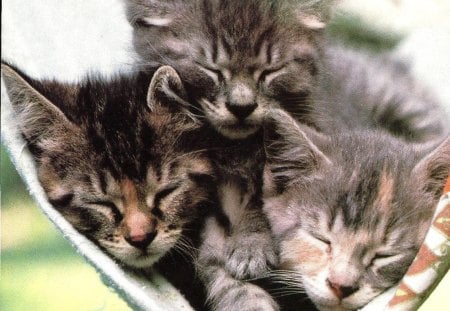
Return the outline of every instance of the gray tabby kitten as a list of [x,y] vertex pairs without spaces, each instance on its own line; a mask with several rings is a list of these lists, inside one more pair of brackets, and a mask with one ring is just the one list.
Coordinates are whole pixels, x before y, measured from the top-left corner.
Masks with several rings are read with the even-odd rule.
[[151,75],[141,73],[128,77],[122,76],[109,80],[92,77],[79,84],[64,84],[53,81],[36,81],[8,65],[2,63],[2,73],[11,103],[16,113],[18,125],[36,162],[39,179],[53,206],[81,233],[85,235],[122,264],[139,268],[151,266],[170,249],[182,247],[185,228],[205,213],[215,190],[212,166],[201,146],[195,143],[196,139],[202,140],[199,124],[173,102],[172,93],[182,84],[172,68],[163,67],[156,72],[150,83]]
[[295,292],[306,292],[319,310],[356,310],[399,281],[413,260],[423,240],[446,180],[450,173],[450,137],[436,148],[408,143],[379,128],[353,129],[344,126],[332,128],[324,134],[299,124],[283,111],[273,111],[269,119],[266,132],[267,160],[265,174],[264,209],[270,221],[275,239],[279,246],[281,271],[272,273],[276,279]]
[[134,28],[133,44],[141,59],[141,66],[156,67],[162,64],[169,65],[176,69],[185,85],[195,107],[215,129],[225,136],[232,139],[241,139],[255,133],[261,126],[264,113],[268,107],[281,106],[293,112],[302,112],[307,108],[317,72],[317,62],[321,37],[320,30],[325,25],[322,21],[327,15],[326,10],[318,10],[325,6],[321,1],[285,1],[253,0],[246,1],[236,0],[173,0],[169,1],[155,0],[126,0],[128,17]]
[[[387,56],[376,56],[341,48],[328,42],[324,32],[334,0],[286,0],[282,1],[260,0],[126,0],[128,18],[134,30],[133,44],[140,58],[139,65],[152,68],[167,64],[176,69],[186,87],[196,114],[201,114],[218,132],[231,139],[241,139],[255,133],[262,124],[264,113],[270,108],[280,107],[294,115],[297,120],[310,124],[309,112],[320,98],[322,91],[332,89],[336,83],[344,90],[348,89],[361,104],[377,111],[372,117],[389,124],[389,129],[395,134],[408,134],[424,140],[440,135],[445,119],[433,112],[440,110],[431,98],[422,96],[423,91],[412,78],[405,67]],[[323,77],[331,73],[325,84]]]

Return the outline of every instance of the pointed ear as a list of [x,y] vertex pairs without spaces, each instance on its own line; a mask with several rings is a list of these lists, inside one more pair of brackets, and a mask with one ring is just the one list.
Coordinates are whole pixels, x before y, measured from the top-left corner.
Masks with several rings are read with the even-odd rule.
[[[7,64],[2,63],[1,68],[4,81],[9,98],[13,109],[16,114],[18,125],[23,135],[27,141],[30,147],[39,147],[40,143],[45,140],[52,138],[57,130],[67,130],[72,124],[66,117],[63,112],[35,88],[32,85],[34,81],[40,88],[45,89],[45,84],[33,80],[20,71]],[[57,82],[51,82],[51,87],[54,88],[57,86]],[[33,153],[33,148],[29,148]]]
[[295,11],[296,19],[305,27],[312,30],[320,30],[326,27],[331,15],[332,7],[335,4],[336,0],[318,0],[316,1],[307,1],[300,3]]
[[189,111],[190,104],[188,100],[188,97],[182,82],[177,72],[171,66],[161,66],[155,73],[152,78],[147,95],[147,103],[151,111],[155,113],[159,111],[168,111],[181,117],[185,117],[187,122],[199,124],[201,122]]
[[266,162],[265,183],[272,184],[272,188],[275,187],[277,193],[281,193],[287,187],[291,184],[297,181],[314,178],[320,169],[326,165],[330,165],[332,163],[319,148],[317,144],[322,145],[328,143],[328,137],[325,136],[306,126],[301,126],[287,113],[279,109],[270,111],[266,117],[264,127],[264,144],[266,155]]
[[161,66],[155,73],[152,78],[147,95],[147,103],[151,111],[155,111],[160,106],[166,107],[170,109],[179,110],[189,106],[186,93],[181,79],[175,69],[169,66]]
[[418,177],[425,190],[433,195],[435,199],[439,199],[442,194],[446,181],[450,173],[450,137],[447,137],[447,139],[431,152],[422,159],[415,167],[412,174]]

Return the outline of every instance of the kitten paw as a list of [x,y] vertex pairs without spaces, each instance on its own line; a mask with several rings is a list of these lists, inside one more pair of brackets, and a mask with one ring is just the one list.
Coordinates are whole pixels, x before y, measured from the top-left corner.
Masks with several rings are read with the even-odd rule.
[[231,237],[227,244],[227,254],[225,266],[226,270],[237,279],[242,279],[259,277],[266,273],[272,267],[276,266],[278,260],[272,243],[272,239],[269,234],[259,233],[253,233],[249,234],[238,234]]
[[229,311],[246,311],[250,310],[259,311],[279,311],[280,309],[278,305],[268,293],[258,286],[248,283],[247,283],[242,286],[234,287],[230,288],[219,300],[214,302],[213,310],[218,311],[226,310]]

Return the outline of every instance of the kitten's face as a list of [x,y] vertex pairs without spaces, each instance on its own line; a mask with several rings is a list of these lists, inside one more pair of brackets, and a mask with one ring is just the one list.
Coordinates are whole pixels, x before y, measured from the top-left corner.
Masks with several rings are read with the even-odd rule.
[[[363,306],[385,290],[398,282],[409,267],[421,244],[429,224],[433,210],[450,169],[450,139],[427,158],[419,162],[419,153],[409,146],[401,146],[387,139],[368,134],[334,137],[331,141],[312,132],[306,134],[293,124],[288,131],[280,130],[289,137],[285,142],[272,142],[268,150],[268,162],[265,178],[265,209],[280,247],[280,269],[293,271],[294,283],[303,288],[319,310],[354,310]],[[285,114],[279,121],[287,122]]]
[[[67,86],[44,82],[40,83],[20,75],[8,66],[1,65],[10,98],[17,115],[19,126],[36,160],[39,179],[52,205],[79,231],[125,265],[141,268],[150,266],[175,245],[182,236],[185,225],[195,220],[204,210],[212,192],[212,169],[206,155],[194,148],[188,151],[181,145],[185,134],[198,127],[179,110],[175,114],[159,100],[169,100],[170,96],[163,93],[180,82],[173,70],[162,69],[155,73],[148,93],[148,79],[145,85],[138,85],[137,80],[123,80],[119,82],[90,82],[81,87],[71,86],[72,92],[68,92]],[[57,106],[44,97],[47,92],[54,100],[60,93]],[[70,107],[75,107],[80,115],[69,115]],[[147,108],[146,94],[152,111]],[[40,92],[33,88],[30,84],[36,85]]]
[[265,1],[197,1],[138,1],[130,0],[128,6],[128,17],[134,28],[134,45],[144,64],[151,66],[166,64],[174,67],[180,74],[195,105],[194,112],[203,114],[212,126],[225,136],[232,139],[242,139],[254,133],[260,128],[265,111],[270,107],[282,107],[290,112],[302,115],[306,113],[317,67],[318,49],[320,35],[316,31],[324,26],[317,16],[303,8]]
[[[320,310],[355,310],[363,306],[385,290],[398,282],[404,274],[411,263],[422,241],[430,220],[432,207],[426,206],[430,209],[423,213],[413,211],[424,206],[411,202],[397,201],[393,196],[397,189],[387,181],[381,181],[372,189],[363,190],[372,194],[374,198],[373,203],[358,203],[355,199],[357,189],[327,187],[326,182],[337,176],[331,172],[324,177],[320,193],[299,189],[304,185],[294,186],[282,195],[290,198],[277,202],[275,207],[269,203],[265,209],[273,209],[280,204],[289,209],[288,214],[296,219],[296,223],[278,236],[280,243],[280,268],[297,272],[299,286],[305,289],[307,294]],[[300,196],[330,196],[326,199],[299,200]],[[405,214],[400,216],[400,211],[390,211],[400,205]],[[333,196],[334,191],[341,193],[342,197]],[[357,209],[365,210],[358,215]],[[406,219],[396,220],[402,216]],[[349,182],[344,179],[340,182]],[[276,222],[280,220],[271,219]]]
[[[74,227],[120,261],[132,267],[145,267],[150,266],[175,245],[182,235],[184,226],[199,216],[201,207],[209,200],[209,193],[200,180],[211,174],[210,166],[206,159],[194,154],[168,160],[157,165],[148,164],[146,177],[141,180],[133,180],[126,176],[116,177],[107,169],[98,169],[101,163],[96,163],[96,156],[88,146],[77,146],[72,154],[64,144],[55,150],[46,150],[42,155],[38,165],[39,178],[51,202]],[[65,168],[61,174],[61,166]],[[81,154],[80,150],[86,150]]]

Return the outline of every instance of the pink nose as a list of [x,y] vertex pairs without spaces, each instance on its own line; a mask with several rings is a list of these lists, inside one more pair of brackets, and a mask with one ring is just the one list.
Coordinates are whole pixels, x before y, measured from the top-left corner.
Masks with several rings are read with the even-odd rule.
[[142,234],[133,235],[129,235],[125,236],[125,240],[131,245],[135,247],[140,249],[144,249],[148,247],[157,235],[157,230],[150,232]]
[[156,230],[157,221],[150,216],[138,210],[131,210],[127,216],[123,221],[124,229],[124,237],[127,242],[131,245],[137,248],[143,249],[147,248],[150,244],[155,238],[157,234],[157,228]]
[[334,283],[327,279],[327,283],[328,285],[338,298],[341,299],[345,298],[349,296],[358,290],[360,288],[357,286],[347,286],[340,284],[334,282]]

